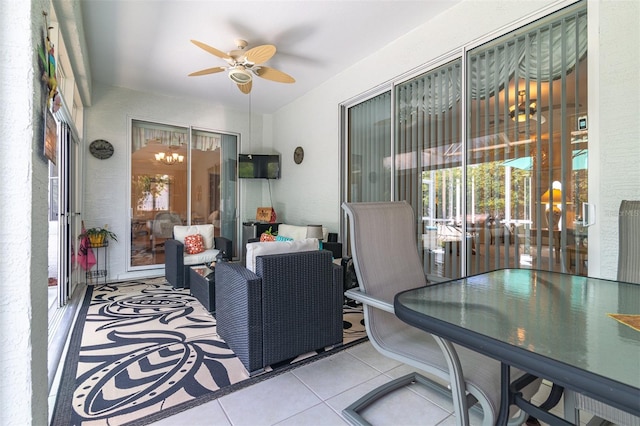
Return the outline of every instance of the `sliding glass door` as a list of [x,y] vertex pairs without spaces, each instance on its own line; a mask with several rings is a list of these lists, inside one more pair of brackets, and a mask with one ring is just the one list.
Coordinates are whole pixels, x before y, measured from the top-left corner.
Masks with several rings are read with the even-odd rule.
[[237,155],[237,136],[184,127],[173,126],[136,120],[132,120],[131,127],[132,152],[131,169],[131,227],[130,266],[144,268],[155,267],[164,264],[164,242],[172,237],[173,226],[178,225],[212,223],[215,227],[215,234],[236,241],[236,200],[235,159]]
[[388,91],[350,108],[348,114],[349,129],[348,158],[347,166],[349,175],[348,200],[352,202],[372,201],[388,201],[391,195],[391,93]]
[[[586,222],[582,212],[587,199],[588,122],[587,117],[587,18],[585,5],[576,5],[472,49],[462,51],[466,58],[453,56],[450,62],[436,66],[420,75],[392,86],[390,90],[393,106],[389,110],[391,119],[385,119],[385,93],[347,108],[349,165],[345,172],[348,201],[404,200],[411,204],[416,214],[416,234],[426,273],[433,277],[453,278],[505,267],[547,269],[585,275],[588,267]],[[390,133],[375,133],[383,123],[391,124]],[[390,191],[375,179],[384,175],[383,183],[391,182]]]
[[457,60],[396,86],[396,124],[395,153],[396,199],[408,201],[413,207],[416,213],[419,248],[427,274],[437,276],[458,277],[461,273],[463,242],[463,205],[464,191],[461,155],[461,78],[461,60]]
[[587,199],[587,161],[588,149],[587,126],[587,12],[582,10],[554,19],[549,19],[470,51],[468,55],[467,138],[467,184],[468,228],[474,236],[477,250],[467,258],[468,274],[504,267],[536,268],[586,274],[587,267],[582,208]]

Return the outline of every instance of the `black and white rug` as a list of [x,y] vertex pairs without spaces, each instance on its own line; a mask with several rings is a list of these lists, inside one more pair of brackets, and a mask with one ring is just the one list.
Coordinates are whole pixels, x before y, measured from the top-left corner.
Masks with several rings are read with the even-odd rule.
[[162,278],[141,281],[129,281],[88,287],[71,339],[52,420],[52,426],[73,425],[144,425],[214,399],[240,388],[341,350],[366,339],[361,308],[344,306],[344,336],[343,345],[321,353],[304,354],[289,364],[276,367],[261,375],[250,378],[240,361],[216,333],[215,318],[186,290],[175,290]]

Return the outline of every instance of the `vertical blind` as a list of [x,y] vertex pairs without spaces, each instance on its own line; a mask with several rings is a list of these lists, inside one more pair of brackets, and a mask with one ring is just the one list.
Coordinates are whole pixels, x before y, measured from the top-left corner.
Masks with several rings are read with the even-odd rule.
[[587,42],[586,11],[582,10],[557,18],[549,19],[470,51],[468,57],[469,86],[467,107],[468,131],[466,154],[473,186],[467,190],[467,202],[474,224],[482,243],[478,255],[467,259],[468,272],[474,273],[502,267],[530,267],[568,271],[573,261],[567,258],[567,249],[575,245],[574,222],[579,220],[580,205],[586,198],[586,170],[574,162],[575,152],[587,149],[587,139],[575,139],[577,118],[586,114],[586,54]]
[[352,202],[390,201],[391,195],[391,92],[385,92],[349,109],[348,121],[349,125],[348,157],[349,161],[348,167],[349,181],[348,200]]
[[[587,8],[581,3],[555,13],[469,51],[464,69],[460,58],[393,87],[390,91],[348,109],[348,201],[406,200],[414,207],[419,249],[425,262],[425,272],[449,278],[504,267],[549,269],[586,274],[586,247],[579,247],[584,236],[580,211],[587,198],[588,130],[576,124],[587,117]],[[466,94],[464,111],[462,107],[463,86]]]
[[406,201],[412,205],[416,213],[419,248],[423,256],[426,272],[441,276],[446,273],[456,275],[455,271],[459,271],[461,259],[458,255],[459,247],[454,242],[460,240],[459,221],[462,213],[460,204],[463,188],[461,181],[461,83],[462,79],[461,60],[456,60],[397,86],[395,94],[396,116],[397,121],[395,143],[396,160],[395,165],[396,199]]

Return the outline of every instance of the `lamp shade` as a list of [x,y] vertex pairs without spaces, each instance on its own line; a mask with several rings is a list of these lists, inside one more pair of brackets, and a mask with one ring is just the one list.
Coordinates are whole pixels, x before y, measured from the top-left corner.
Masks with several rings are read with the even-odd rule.
[[323,240],[323,234],[322,225],[307,225],[307,232],[306,237],[309,238],[315,238],[319,240]]
[[554,204],[558,204],[562,202],[561,201],[562,193],[560,189],[554,188],[552,190],[548,190],[542,195],[541,200],[542,203],[551,203],[552,199]]

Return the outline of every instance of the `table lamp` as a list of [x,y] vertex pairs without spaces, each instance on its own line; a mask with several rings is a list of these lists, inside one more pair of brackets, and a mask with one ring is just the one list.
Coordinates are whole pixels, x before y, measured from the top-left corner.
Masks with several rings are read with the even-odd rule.
[[322,225],[307,225],[307,231],[306,238],[315,238],[322,242],[323,239],[323,234]]
[[[560,182],[554,181],[551,189],[546,191],[541,198],[541,202],[546,204],[546,213],[545,215],[547,222],[548,227],[554,229],[558,229],[561,215],[562,192],[560,188]],[[549,215],[551,209],[552,211],[551,219],[553,221],[549,224]]]

